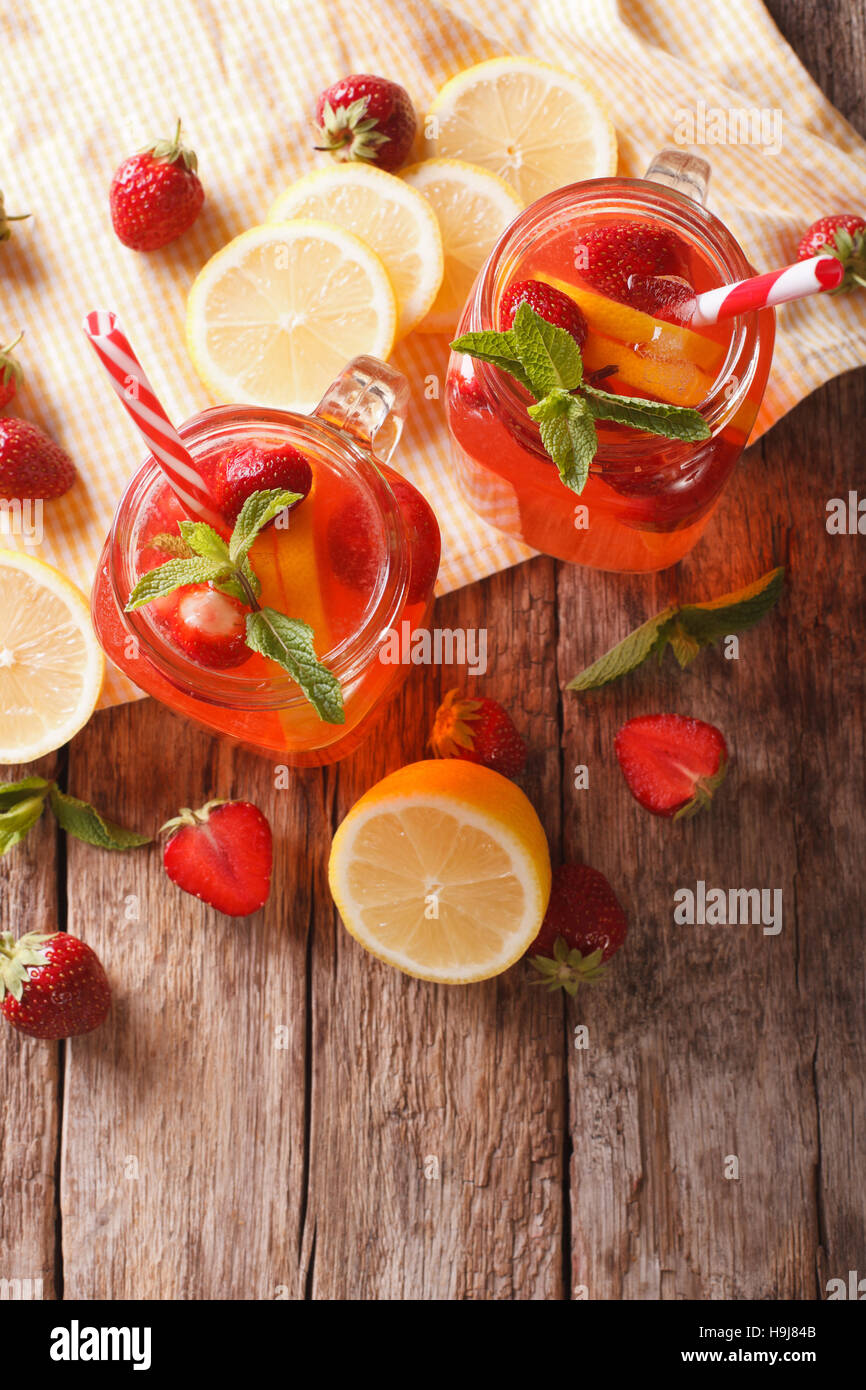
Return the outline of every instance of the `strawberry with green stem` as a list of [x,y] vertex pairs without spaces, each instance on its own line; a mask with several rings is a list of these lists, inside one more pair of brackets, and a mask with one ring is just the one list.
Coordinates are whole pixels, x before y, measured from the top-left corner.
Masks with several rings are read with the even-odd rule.
[[499,702],[489,697],[475,699],[461,695],[453,688],[446,695],[436,712],[433,729],[429,743],[436,758],[455,758],[480,764],[511,778],[518,776],[525,766],[527,749],[509,714]]
[[837,294],[866,286],[866,219],[856,214],[845,213],[821,217],[811,225],[799,243],[797,256],[799,260],[805,260],[821,254],[832,256],[840,261],[845,271],[845,275],[839,287],[830,293]]
[[132,250],[147,252],[162,248],[188,230],[200,213],[206,195],[197,172],[197,155],[181,141],[181,122],[178,118],[173,138],[159,141],[124,160],[114,174],[109,195],[112,224],[119,241]]
[[10,932],[0,935],[0,1011],[14,1028],[30,1036],[52,1041],[88,1033],[104,1023],[111,1004],[111,989],[103,967],[94,951],[77,937],[64,933],[27,933],[16,941]]
[[246,916],[262,907],[269,897],[273,859],[272,831],[268,820],[256,806],[246,801],[212,800],[198,810],[184,808],[161,828],[170,835],[164,847],[163,862],[167,876],[181,889],[228,916]]
[[595,984],[607,974],[605,964],[621,947],[626,937],[628,925],[626,915],[609,882],[601,872],[585,864],[564,864],[554,869],[549,903],[539,933],[527,952],[528,960],[540,977],[532,983],[544,985],[551,991],[562,989],[573,997],[580,983]]

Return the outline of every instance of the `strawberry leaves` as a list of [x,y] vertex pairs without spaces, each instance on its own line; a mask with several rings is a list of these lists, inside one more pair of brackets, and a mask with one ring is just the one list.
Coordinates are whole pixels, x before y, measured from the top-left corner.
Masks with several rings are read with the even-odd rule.
[[[253,492],[245,500],[228,541],[206,523],[187,520],[179,522],[179,543],[185,547],[186,555],[173,558],[141,577],[134,587],[126,605],[126,612],[135,610],[186,585],[206,582],[249,607],[246,622],[246,646],[276,663],[290,675],[324,722],[340,724],[345,720],[341,688],[338,681],[315,654],[313,630],[308,624],[258,604],[261,586],[249,560],[249,552],[262,529],[303,497],[298,493],[278,488]],[[172,537],[159,538],[171,542]]]
[[711,431],[699,411],[660,402],[610,394],[584,381],[581,348],[569,331],[544,319],[525,300],[518,307],[512,328],[502,333],[489,330],[465,334],[451,343],[452,349],[486,362],[512,375],[536,400],[526,411],[538,423],[543,447],[558,468],[563,483],[578,494],[584,489],[598,444],[595,420],[604,420],[665,437],[691,442],[709,438]]
[[670,606],[639,627],[568,683],[567,688],[580,692],[600,687],[632,671],[654,654],[660,659],[669,644],[681,668],[690,664],[702,649],[730,635],[745,631],[756,625],[775,605],[781,594],[784,581],[784,568],[779,567],[739,590],[702,603]]

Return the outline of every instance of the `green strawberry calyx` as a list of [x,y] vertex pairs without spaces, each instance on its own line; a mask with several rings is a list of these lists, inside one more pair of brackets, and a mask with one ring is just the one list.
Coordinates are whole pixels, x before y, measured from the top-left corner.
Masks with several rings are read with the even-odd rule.
[[7,386],[14,382],[16,386],[20,384],[23,377],[23,371],[20,364],[13,355],[13,351],[21,341],[24,335],[22,329],[13,341],[4,347],[0,347],[0,387]]
[[206,824],[212,811],[216,808],[225,804],[225,799],[213,799],[197,810],[187,807],[182,807],[176,816],[168,820],[160,827],[159,834],[172,834],[183,827],[196,827]]
[[196,173],[198,165],[197,154],[181,142],[181,120],[179,117],[172,138],[157,141],[144,149],[141,153],[149,153],[157,161],[167,163],[182,163],[190,173]]
[[539,977],[531,983],[544,986],[551,992],[562,989],[573,998],[580,983],[597,984],[607,975],[609,969],[602,964],[603,952],[600,947],[585,956],[578,948],[570,948],[564,938],[560,936],[555,943],[552,958],[538,955],[529,957],[529,963],[539,973]]
[[0,191],[0,242],[10,239],[12,232],[11,228],[9,224],[16,221],[26,220],[31,214],[8,214],[5,210],[4,201],[2,191]]
[[364,96],[346,105],[340,105],[335,109],[330,102],[325,103],[322,113],[322,123],[316,127],[317,137],[320,143],[315,146],[317,150],[330,153],[339,160],[375,160],[382,145],[390,141],[390,137],[379,130],[376,118],[367,116],[369,97]]
[[51,957],[46,943],[53,940],[57,933],[27,933],[17,940],[11,932],[0,933],[0,1003],[8,992],[16,1001],[20,1002],[25,984],[29,981],[29,968],[47,965]]
[[845,271],[844,277],[840,285],[830,293],[835,294],[845,293],[859,287],[866,287],[866,229],[861,228],[853,233],[845,227],[838,227],[834,235],[833,242],[826,244],[819,253],[829,255],[840,261]]

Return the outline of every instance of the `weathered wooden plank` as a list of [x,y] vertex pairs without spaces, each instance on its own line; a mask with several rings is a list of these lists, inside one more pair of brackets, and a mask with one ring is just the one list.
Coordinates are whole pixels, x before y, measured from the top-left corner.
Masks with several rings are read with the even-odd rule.
[[[562,1290],[563,1077],[561,1004],[528,987],[526,970],[519,966],[494,982],[462,989],[428,985],[408,978],[367,956],[338,923],[315,937],[313,952],[313,1097],[310,1181],[305,1250],[316,1249],[310,1291],[315,1299],[558,1298]],[[422,757],[439,694],[456,684],[499,696],[511,709],[534,749],[524,782],[555,844],[560,837],[557,702],[553,662],[555,623],[552,563],[541,559],[438,602],[433,621],[441,627],[487,627],[490,665],[486,675],[473,681],[462,671],[416,671],[378,733],[337,774],[336,814],[338,819],[367,787],[400,764]]]
[[[0,1280],[24,1281],[20,1287],[12,1286],[7,1296],[55,1297],[55,1233],[59,1066],[59,1045],[26,1037],[0,1019],[0,1067],[3,1077],[3,1123],[0,1132]],[[0,930],[20,934],[29,930],[51,931],[58,928],[57,837],[53,819],[45,812],[41,820],[25,840],[0,859]],[[53,756],[21,768],[0,766],[0,782],[33,775],[54,777],[57,761]]]
[[267,813],[276,832],[273,892],[265,909],[247,920],[228,920],[169,885],[156,847],[119,856],[74,844],[69,851],[69,922],[101,955],[112,981],[116,1001],[106,1027],[71,1048],[66,1080],[62,1190],[64,1265],[68,1297],[249,1299],[303,1296],[298,1256],[305,1172],[306,958],[308,931],[327,900],[322,851],[328,837],[319,772],[297,774],[288,790],[275,790],[271,764],[220,744],[149,702],[99,715],[72,748],[69,787],[137,828],[154,828],[183,805],[199,805],[213,796],[249,798]]

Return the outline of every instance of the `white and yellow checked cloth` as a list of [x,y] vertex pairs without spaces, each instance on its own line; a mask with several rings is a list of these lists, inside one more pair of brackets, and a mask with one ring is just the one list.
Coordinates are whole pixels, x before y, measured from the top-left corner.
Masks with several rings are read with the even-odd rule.
[[[530,54],[592,78],[605,94],[618,130],[621,173],[640,176],[663,145],[689,142],[714,165],[709,204],[736,234],[758,270],[792,261],[800,232],[819,214],[866,208],[866,146],[810,79],[757,0],[471,0],[450,4],[409,0],[122,0],[0,0],[3,94],[0,110],[0,181],[9,211],[33,214],[0,249],[0,342],[26,328],[21,357],[28,377],[17,408],[60,440],[80,466],[81,482],[62,500],[46,506],[46,536],[39,552],[87,589],[121,489],[142,455],[142,447],[80,331],[81,318],[93,306],[117,310],[170,417],[180,422],[211,403],[184,351],[183,321],[187,289],[203,262],[231,237],[264,218],[275,195],[316,162],[308,122],[317,91],[351,71],[377,71],[403,83],[422,113],[441,84],[460,69],[500,53]],[[426,399],[425,381],[444,378],[447,340],[413,335],[393,355],[413,385],[412,413],[396,462],[434,501],[445,540],[440,591],[455,588],[516,562],[531,553],[481,522],[465,505],[452,478],[442,401]],[[143,256],[124,249],[111,232],[107,192],[113,170],[126,154],[170,130],[180,113],[208,195],[203,213],[190,233],[161,252]],[[866,295],[804,302],[781,309],[773,380],[761,419],[763,429],[832,375],[866,362]],[[743,112],[746,125],[763,119],[769,144],[735,143]],[[135,688],[114,672],[103,695],[106,704],[135,697]]]

